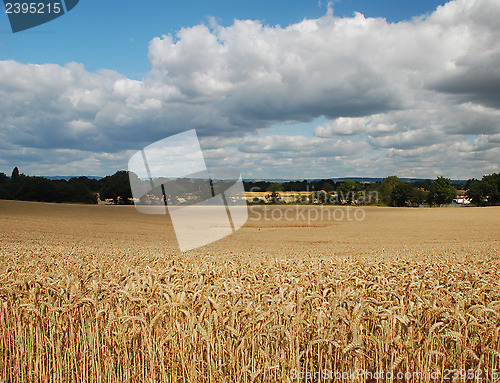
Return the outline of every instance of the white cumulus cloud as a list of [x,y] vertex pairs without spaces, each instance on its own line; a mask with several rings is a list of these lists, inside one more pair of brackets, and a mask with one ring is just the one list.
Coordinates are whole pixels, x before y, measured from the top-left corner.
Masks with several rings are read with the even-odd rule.
[[[431,177],[436,173],[457,177],[477,176],[499,170],[500,72],[498,65],[500,57],[500,3],[495,0],[453,0],[429,15],[398,23],[389,23],[383,18],[367,18],[359,14],[341,19],[329,12],[325,16],[284,27],[266,25],[254,20],[236,20],[228,27],[213,23],[182,28],[175,36],[167,35],[155,38],[149,44],[150,72],[138,82],[113,71],[88,72],[80,63],[69,63],[63,66],[48,63],[24,64],[12,60],[0,61],[0,143],[2,167],[25,164],[27,172],[66,173],[63,161],[88,165],[90,170],[79,173],[105,174],[126,167],[128,154],[169,135],[195,128],[206,146],[208,158],[239,164],[254,177],[296,173],[298,177],[308,177],[313,163],[315,176],[322,172],[327,176],[357,175],[380,176],[395,172]],[[264,135],[266,129],[278,124],[309,123],[319,118],[327,121],[314,128],[314,134]],[[314,158],[305,166],[298,158]],[[56,150],[70,150],[62,155]]]

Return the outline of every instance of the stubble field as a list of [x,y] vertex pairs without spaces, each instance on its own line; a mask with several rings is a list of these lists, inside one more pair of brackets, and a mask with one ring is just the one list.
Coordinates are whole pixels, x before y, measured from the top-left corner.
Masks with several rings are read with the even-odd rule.
[[199,249],[180,254],[169,217],[142,215],[129,206],[92,206],[0,201],[0,382],[275,382],[304,381],[415,382],[500,381],[500,208],[364,208],[363,215],[339,207],[251,206],[248,223],[233,235]]

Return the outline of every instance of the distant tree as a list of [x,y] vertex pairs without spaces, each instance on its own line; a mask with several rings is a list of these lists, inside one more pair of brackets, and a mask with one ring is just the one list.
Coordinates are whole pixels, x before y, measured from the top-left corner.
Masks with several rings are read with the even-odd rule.
[[467,191],[466,193],[467,197],[471,200],[472,203],[478,206],[483,206],[486,202],[486,196],[484,193],[484,188],[481,181],[476,179],[469,179],[466,183],[465,187]]
[[316,191],[312,193],[311,194],[309,198],[309,199],[311,203],[325,204],[330,204],[335,203],[335,199],[333,195],[330,193],[324,190],[319,190],[321,191]]
[[471,198],[472,202],[478,206],[489,205],[500,205],[500,173],[494,173],[489,175],[483,176],[482,181],[474,180],[469,180],[466,184],[469,190],[467,193],[468,197]]
[[281,201],[281,197],[279,193],[281,191],[283,191],[283,184],[276,182],[270,184],[267,191],[270,191],[271,193],[266,195],[265,199],[267,199],[269,203],[278,203]]
[[428,191],[430,188],[432,184],[432,180],[420,180],[418,181],[412,182],[413,186],[417,188],[423,189]]
[[454,198],[456,198],[456,190],[451,184],[449,179],[443,177],[439,177],[435,180],[434,180],[430,188],[430,191],[428,195],[427,200],[430,205],[439,205],[452,203]]
[[325,180],[324,180],[321,185],[321,189],[329,193],[332,193],[335,189],[335,188],[332,182]]
[[11,179],[13,179],[19,177],[20,173],[18,167],[16,166],[13,170],[11,175]]
[[90,204],[97,204],[97,192],[90,190],[85,181],[80,183],[76,182],[72,183],[67,181],[67,188],[69,192],[70,197],[69,202],[74,202]]
[[479,180],[472,178],[473,179],[468,179],[465,183],[463,187],[465,190],[470,189],[471,186],[475,183],[480,182]]
[[276,182],[272,182],[268,187],[268,191],[282,191],[284,190],[283,185],[282,183]]
[[295,203],[300,204],[306,204],[308,202],[308,198],[307,196],[303,194],[298,194],[295,199]]
[[401,207],[406,206],[418,206],[422,202],[423,198],[423,193],[411,184],[409,183],[404,183],[402,184],[397,184],[393,189],[390,196],[390,202],[391,206],[397,206]]
[[270,183],[266,181],[243,181],[244,185],[244,190],[250,192],[263,192],[268,191],[268,186],[269,188]]
[[307,180],[302,180],[304,181],[289,181],[285,183],[283,183],[283,191],[306,191],[308,188],[309,184]]
[[457,191],[460,190],[465,190],[467,189],[465,185],[466,185],[466,183],[454,182],[453,185]]
[[382,183],[379,188],[379,198],[381,202],[387,205],[392,205],[391,194],[396,186],[400,186],[404,185],[404,181],[396,176],[391,176],[384,178]]
[[481,182],[482,184],[483,192],[487,197],[487,203],[490,205],[496,205],[500,204],[500,173],[494,173],[483,177]]
[[339,199],[346,201],[349,205],[358,198],[360,192],[364,190],[363,186],[356,181],[352,180],[347,180],[342,182],[339,186],[337,190]]
[[0,199],[9,199],[11,198],[10,189],[10,180],[8,176],[4,173],[0,173]]
[[100,187],[99,186],[99,181],[98,179],[90,178],[83,176],[79,176],[81,177],[74,177],[68,180],[68,184],[73,185],[77,185],[81,188],[81,185],[86,185],[85,186],[89,191],[94,192],[98,192]]
[[376,204],[380,203],[380,195],[379,190],[381,183],[380,182],[376,183],[369,183],[364,185],[364,192],[362,197],[364,198],[360,198],[359,202],[365,204]]
[[0,173],[0,186],[4,185],[4,184],[8,183],[9,179],[7,175],[4,173]]
[[30,181],[28,177],[21,173],[20,175],[18,171],[14,172],[13,170],[13,175],[10,180],[11,192],[11,198],[18,200],[37,200],[33,199],[36,194]]
[[112,198],[115,204],[130,204],[129,198],[132,198],[132,192],[131,190],[129,176],[127,171],[119,171],[111,176],[107,176],[99,181],[101,187],[99,193],[101,199],[105,199]]

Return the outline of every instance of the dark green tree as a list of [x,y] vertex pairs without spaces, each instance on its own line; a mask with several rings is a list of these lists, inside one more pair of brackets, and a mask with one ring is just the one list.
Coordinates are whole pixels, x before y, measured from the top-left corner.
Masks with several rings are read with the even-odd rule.
[[481,181],[475,180],[471,180],[467,181],[466,186],[468,186],[469,191],[467,193],[468,197],[471,198],[472,202],[478,206],[491,205],[500,205],[500,173],[494,173],[489,175],[483,176]]
[[486,204],[486,196],[484,193],[483,186],[481,181],[476,179],[469,179],[465,185],[466,191],[467,189],[466,196],[470,199],[472,203],[478,206],[482,206]]
[[488,205],[500,205],[500,173],[494,173],[483,177],[481,182],[482,184],[483,193],[486,195]]
[[442,177],[438,177],[432,184],[427,198],[427,202],[431,205],[439,205],[448,204],[452,203],[454,198],[456,198],[456,190],[451,184],[449,179]]
[[409,183],[403,183],[395,186],[392,191],[390,197],[390,202],[391,206],[397,206],[401,207],[406,206],[418,206],[422,202],[423,198],[423,193],[411,184]]
[[89,191],[94,192],[98,192],[100,188],[98,179],[90,178],[83,176],[79,176],[81,177],[74,177],[68,180],[68,184],[73,185],[78,185],[80,188],[83,184]]
[[383,179],[383,181],[378,190],[379,192],[379,198],[381,202],[385,204],[390,206],[392,205],[391,194],[396,186],[400,186],[404,185],[404,181],[399,178],[400,177],[394,176],[390,176]]
[[276,182],[270,184],[267,191],[271,192],[272,193],[266,195],[266,200],[268,200],[268,203],[278,203],[281,201],[281,197],[279,193],[281,191],[283,191],[283,184]]
[[300,194],[298,195],[297,195],[295,199],[295,203],[300,204],[305,204],[309,202],[309,198],[306,196],[308,195]]
[[319,190],[321,191],[316,191],[312,193],[311,194],[309,198],[309,199],[311,203],[326,204],[330,204],[335,203],[335,199],[333,195],[330,193],[324,190]]
[[4,173],[0,173],[0,188],[8,184],[9,182],[9,177]]
[[0,199],[9,199],[11,198],[10,191],[10,180],[8,176],[4,173],[0,173]]
[[431,185],[432,185],[432,180],[419,180],[411,183],[415,186],[414,187],[423,189],[428,190],[429,190]]
[[337,191],[339,200],[344,201],[349,204],[352,204],[358,197],[360,192],[364,190],[363,186],[356,181],[352,180],[347,180],[342,182],[339,186]]
[[16,166],[13,170],[11,175],[11,179],[12,179],[16,178],[20,176],[20,173],[18,167]]
[[127,171],[119,171],[111,176],[107,176],[99,181],[101,187],[99,193],[101,199],[107,199],[112,198],[115,204],[130,204],[129,198],[132,198],[132,192],[131,190],[129,176]]

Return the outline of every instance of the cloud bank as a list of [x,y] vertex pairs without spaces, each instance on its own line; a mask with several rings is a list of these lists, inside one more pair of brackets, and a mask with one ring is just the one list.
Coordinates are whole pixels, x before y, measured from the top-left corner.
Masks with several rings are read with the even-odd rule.
[[[348,18],[338,18],[330,13],[318,19],[306,20],[288,27],[268,26],[253,20],[235,20],[233,25],[225,27],[212,23],[181,29],[175,36],[165,35],[150,41],[148,55],[152,69],[140,82],[110,70],[89,73],[81,63],[25,65],[15,61],[0,61],[0,172],[16,165],[33,174],[105,174],[125,168],[130,153],[166,136],[195,128],[200,136],[210,162],[238,165],[245,177],[292,177],[382,176],[392,174],[404,176],[433,177],[440,174],[456,178],[472,177],[500,170],[500,23],[500,2],[493,0],[455,0],[437,8],[431,15],[399,23],[389,23],[380,18],[366,18],[360,13]],[[312,122],[319,118],[325,122],[301,134],[276,135],[266,130],[276,125]]]

